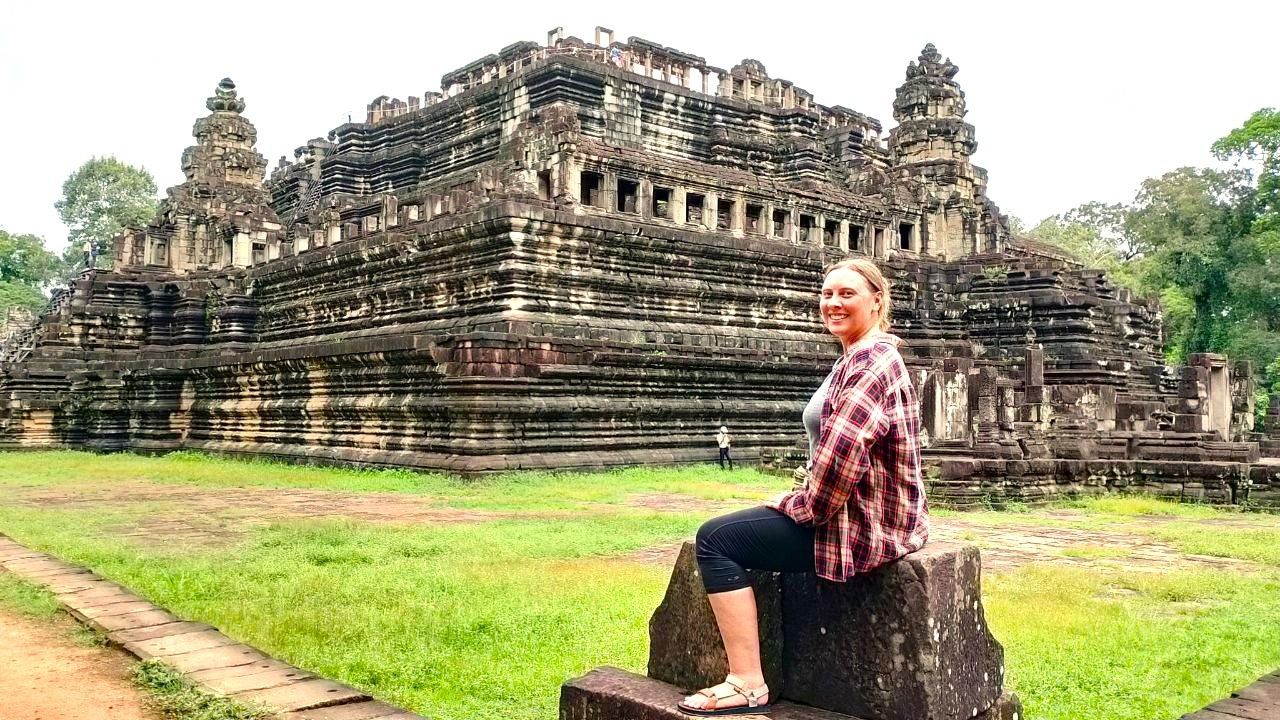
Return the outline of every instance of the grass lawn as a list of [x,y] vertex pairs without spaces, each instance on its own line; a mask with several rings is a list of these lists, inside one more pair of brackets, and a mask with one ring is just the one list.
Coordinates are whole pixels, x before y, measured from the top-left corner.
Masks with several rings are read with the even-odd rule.
[[[728,474],[714,467],[633,470],[593,474],[520,473],[473,482],[399,471],[368,472],[222,460],[183,453],[160,458],[47,451],[0,454],[0,531],[25,544],[91,568],[183,616],[216,625],[230,636],[433,718],[555,718],[560,683],[604,663],[643,673],[647,650],[647,620],[664,592],[669,569],[636,551],[675,544],[724,507],[751,503],[786,487],[790,481],[742,469]],[[1270,518],[1135,498],[1107,498],[1018,513],[938,513],[940,525],[952,517],[986,525],[1103,527],[1192,553],[1253,561],[1250,571],[1195,570],[1131,574],[1104,563],[1124,563],[1123,551],[1077,543],[1055,556],[986,576],[984,595],[989,621],[1006,648],[1009,683],[1023,698],[1030,718],[1115,720],[1173,718],[1201,707],[1280,665],[1280,523]],[[373,497],[433,510],[435,520],[344,517],[346,504]],[[144,532],[158,520],[225,527],[217,542],[166,540],[162,531]],[[332,500],[320,514],[236,506],[248,497],[268,500],[305,490],[305,501]],[[33,600],[0,573],[0,594]],[[1101,563],[1095,567],[1055,563],[1064,557]]]

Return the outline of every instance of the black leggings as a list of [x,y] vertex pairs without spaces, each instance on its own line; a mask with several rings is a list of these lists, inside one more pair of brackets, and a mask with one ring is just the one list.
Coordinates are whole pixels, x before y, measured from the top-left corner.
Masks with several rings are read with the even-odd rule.
[[730,456],[730,448],[726,447],[719,448],[719,462],[721,469],[724,469],[726,461],[728,462],[729,469],[733,470],[733,462]]
[[711,519],[699,528],[696,538],[696,557],[706,590],[710,594],[732,591],[752,586],[745,569],[788,572],[814,572],[814,530],[797,524],[789,517],[774,509],[761,506],[739,511]]

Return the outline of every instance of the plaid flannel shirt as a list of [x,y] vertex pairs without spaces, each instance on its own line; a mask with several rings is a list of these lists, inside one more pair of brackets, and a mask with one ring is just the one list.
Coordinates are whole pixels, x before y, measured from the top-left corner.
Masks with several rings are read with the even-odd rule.
[[815,567],[820,578],[840,582],[899,558],[922,547],[928,538],[929,522],[920,465],[919,404],[894,336],[881,334],[849,349],[839,361],[822,410],[821,435],[811,464],[807,486],[787,494],[772,505],[803,526],[815,526]]

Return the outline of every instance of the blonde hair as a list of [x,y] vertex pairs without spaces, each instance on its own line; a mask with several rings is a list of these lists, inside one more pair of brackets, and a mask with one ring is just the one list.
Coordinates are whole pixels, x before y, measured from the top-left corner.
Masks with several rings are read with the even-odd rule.
[[838,269],[847,268],[862,276],[873,293],[880,295],[881,302],[877,329],[885,333],[890,329],[892,299],[890,292],[890,284],[875,263],[864,257],[853,257],[844,259],[829,265],[823,270],[823,278]]

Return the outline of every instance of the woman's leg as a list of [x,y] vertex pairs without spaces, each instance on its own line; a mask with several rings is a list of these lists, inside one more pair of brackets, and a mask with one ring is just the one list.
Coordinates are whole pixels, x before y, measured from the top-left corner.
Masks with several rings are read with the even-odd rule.
[[749,687],[757,687],[765,683],[761,662],[757,610],[753,588],[749,586],[736,590],[709,594],[708,598],[713,610],[729,662],[729,672],[743,679]]
[[[697,555],[701,573],[725,648],[730,672],[747,688],[757,688],[765,684],[760,655],[758,622],[754,591],[746,574],[746,568],[795,572],[813,572],[813,530],[799,526],[787,516],[773,509],[760,507],[737,512],[708,521],[700,528],[697,538]],[[685,703],[690,708],[707,708],[708,699],[700,694],[686,698]],[[725,697],[716,707],[730,707],[746,704],[744,696]],[[732,692],[721,686],[707,689],[722,697]]]

